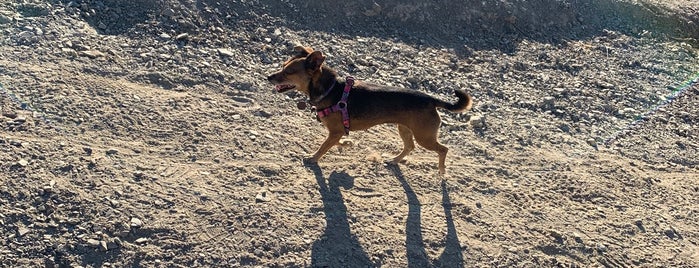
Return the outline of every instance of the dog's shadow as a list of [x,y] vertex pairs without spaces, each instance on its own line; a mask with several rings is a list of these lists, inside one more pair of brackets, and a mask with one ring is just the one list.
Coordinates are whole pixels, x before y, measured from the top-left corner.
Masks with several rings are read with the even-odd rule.
[[324,233],[312,246],[311,262],[311,267],[376,267],[380,265],[371,261],[368,255],[364,250],[356,237],[351,232],[348,219],[347,208],[344,202],[340,188],[349,189],[353,187],[354,182],[354,178],[343,172],[332,172],[328,177],[327,182],[319,166],[314,163],[305,163],[306,167],[313,171],[316,178],[323,203],[323,208],[326,221],[326,228]]
[[461,245],[459,241],[451,210],[452,206],[447,187],[446,181],[442,180],[441,186],[442,190],[442,205],[444,208],[447,227],[447,232],[444,251],[437,260],[430,261],[425,250],[421,226],[421,204],[415,193],[405,178],[399,166],[390,164],[389,168],[400,182],[406,194],[409,207],[408,217],[406,223],[406,246],[408,261],[408,267],[463,267],[464,263]]
[[[313,171],[316,178],[323,203],[326,222],[326,228],[324,234],[312,245],[311,267],[379,267],[380,263],[372,262],[368,255],[351,231],[348,219],[347,208],[344,202],[340,188],[349,189],[353,187],[354,178],[344,172],[332,172],[328,177],[327,182],[320,167],[314,163],[305,163],[306,167]],[[406,246],[408,262],[408,267],[463,267],[464,262],[461,247],[453,220],[449,195],[446,182],[442,180],[442,202],[445,212],[445,218],[447,225],[447,233],[444,252],[437,260],[431,261],[426,252],[422,235],[421,220],[421,205],[415,193],[408,183],[399,167],[391,164],[389,168],[400,182],[406,194],[409,208],[406,224]]]

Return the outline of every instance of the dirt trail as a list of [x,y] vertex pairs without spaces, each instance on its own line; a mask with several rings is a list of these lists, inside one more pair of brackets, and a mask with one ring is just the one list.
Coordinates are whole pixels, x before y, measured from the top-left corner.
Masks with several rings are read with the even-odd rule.
[[[457,8],[448,4],[385,0],[368,6],[353,0],[330,8],[325,2],[231,1],[46,1],[32,0],[0,4],[0,267],[464,267],[699,267],[699,139],[699,72],[697,12],[690,1],[474,1]],[[397,167],[384,163],[402,148],[394,125],[349,134],[354,146],[331,150],[318,165],[304,165],[301,159],[315,151],[327,133],[308,111],[296,109],[305,99],[299,94],[276,94],[264,77],[277,69],[297,41],[327,53],[329,65],[358,79],[423,91],[443,99],[451,99],[455,88],[467,89],[476,99],[474,110],[463,114],[442,113],[441,141],[450,148],[444,181],[436,175],[437,155],[419,147]],[[337,16],[325,15],[334,7]]]

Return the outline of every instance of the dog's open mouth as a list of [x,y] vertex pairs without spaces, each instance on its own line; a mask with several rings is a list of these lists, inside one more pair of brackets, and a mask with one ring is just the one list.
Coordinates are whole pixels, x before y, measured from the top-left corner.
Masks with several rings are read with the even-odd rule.
[[275,86],[276,90],[281,93],[292,89],[295,88],[295,85],[287,84],[279,84]]

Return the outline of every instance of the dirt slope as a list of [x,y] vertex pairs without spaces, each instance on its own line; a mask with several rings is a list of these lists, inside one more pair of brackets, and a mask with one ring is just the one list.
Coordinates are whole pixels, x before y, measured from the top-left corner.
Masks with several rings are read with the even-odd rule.
[[[698,12],[691,1],[473,1],[457,7],[450,2],[380,1],[368,6],[353,0],[333,7],[325,1],[131,1],[28,1],[0,2],[0,266],[7,267],[539,267],[699,267],[699,87]],[[436,155],[419,147],[398,167],[383,163],[401,150],[395,125],[349,134],[354,146],[332,151],[316,166],[304,165],[300,159],[314,152],[327,134],[307,110],[297,110],[297,103],[306,101],[301,94],[276,94],[264,77],[277,69],[297,42],[326,52],[329,65],[360,80],[406,87],[452,101],[454,88],[466,88],[476,99],[474,110],[463,114],[444,112],[440,140],[450,148],[445,178],[436,177]]]

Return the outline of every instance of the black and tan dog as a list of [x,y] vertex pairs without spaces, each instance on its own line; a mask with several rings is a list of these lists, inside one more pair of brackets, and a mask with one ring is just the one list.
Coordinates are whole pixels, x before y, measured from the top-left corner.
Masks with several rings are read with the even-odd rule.
[[[316,162],[350,130],[364,130],[376,125],[386,123],[397,123],[399,133],[404,145],[402,152],[393,159],[392,163],[398,163],[414,149],[413,137],[420,145],[429,150],[437,152],[439,156],[439,174],[445,174],[445,160],[448,148],[438,142],[437,138],[441,120],[436,108],[443,108],[453,112],[461,112],[471,109],[472,99],[465,91],[456,90],[458,100],[455,104],[440,100],[423,93],[399,88],[356,82],[346,96],[346,110],[349,116],[349,128],[345,128],[342,112],[335,112],[327,113],[321,120],[329,132],[328,137],[314,155],[307,160]],[[310,103],[319,109],[336,106],[343,98],[343,94],[347,81],[339,78],[337,72],[324,65],[325,56],[320,52],[307,47],[296,46],[292,57],[283,64],[282,70],[269,76],[268,80],[275,85],[278,92],[283,92],[294,89],[303,93],[310,98]]]

